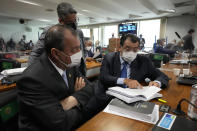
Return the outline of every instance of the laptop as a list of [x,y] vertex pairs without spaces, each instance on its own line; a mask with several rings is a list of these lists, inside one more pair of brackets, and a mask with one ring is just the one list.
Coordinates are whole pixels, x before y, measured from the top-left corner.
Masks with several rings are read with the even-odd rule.
[[176,79],[178,80],[176,81],[178,84],[191,85],[197,84],[197,76],[182,76],[184,77],[180,76]]

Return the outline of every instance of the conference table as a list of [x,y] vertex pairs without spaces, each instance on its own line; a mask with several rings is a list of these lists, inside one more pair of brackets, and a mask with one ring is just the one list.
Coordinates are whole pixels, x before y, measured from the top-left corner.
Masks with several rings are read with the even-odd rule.
[[87,78],[91,78],[99,75],[100,74],[100,70],[101,64],[100,62],[92,61],[88,62],[86,62],[86,68],[87,72],[86,70],[86,76]]
[[[154,125],[152,124],[147,123],[119,116],[103,112],[100,112],[95,116],[80,127],[76,130],[79,131],[151,131]],[[190,96],[191,86],[185,85],[180,85],[176,83],[176,81],[177,77],[173,74],[173,68],[178,68],[182,69],[186,65],[182,65],[170,64],[168,63],[164,65],[159,69],[163,72],[171,79],[169,82],[169,86],[161,91],[159,92],[163,95],[162,99],[167,101],[167,103],[162,103],[156,100],[156,99],[150,101],[159,105],[163,104],[171,106],[171,109],[169,113],[172,113],[172,109],[176,108],[178,102],[183,98],[190,100]],[[191,73],[192,71],[192,75],[197,75],[197,65],[191,65],[190,68]],[[181,105],[183,111],[187,113],[188,108],[188,104],[184,101]],[[161,118],[162,112],[159,113],[159,114]]]

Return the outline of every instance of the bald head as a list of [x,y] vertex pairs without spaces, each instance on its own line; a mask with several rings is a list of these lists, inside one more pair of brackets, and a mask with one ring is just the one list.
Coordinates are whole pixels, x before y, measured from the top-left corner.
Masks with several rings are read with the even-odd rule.
[[66,45],[67,45],[67,41],[64,40],[67,38],[67,35],[72,35],[73,37],[77,37],[77,35],[75,31],[71,28],[63,25],[58,24],[56,25],[51,27],[47,32],[45,38],[45,49],[48,55],[49,54],[51,53],[51,49],[54,48],[59,49],[57,50],[63,51]]

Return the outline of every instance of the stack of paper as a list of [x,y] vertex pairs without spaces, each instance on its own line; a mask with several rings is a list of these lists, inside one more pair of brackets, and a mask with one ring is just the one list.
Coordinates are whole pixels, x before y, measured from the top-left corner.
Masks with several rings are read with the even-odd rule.
[[112,87],[107,90],[106,93],[113,96],[118,98],[128,103],[130,103],[138,101],[148,101],[154,98],[158,97],[162,97],[162,94],[157,93],[161,90],[161,89],[155,86],[148,86],[144,87],[141,89],[136,89],[117,87],[119,86],[115,87]]
[[159,118],[159,106],[154,104],[155,103],[145,102],[138,102],[130,104],[127,104],[122,101],[116,98],[112,100],[104,110],[104,112],[113,114],[129,118],[145,122],[153,124],[156,124]]
[[13,75],[22,74],[22,72],[27,68],[25,67],[21,68],[9,69],[7,69],[2,71],[1,74],[3,74],[5,76],[9,75]]
[[179,60],[172,60],[168,63],[173,64],[186,64],[190,61],[187,59],[181,59]]

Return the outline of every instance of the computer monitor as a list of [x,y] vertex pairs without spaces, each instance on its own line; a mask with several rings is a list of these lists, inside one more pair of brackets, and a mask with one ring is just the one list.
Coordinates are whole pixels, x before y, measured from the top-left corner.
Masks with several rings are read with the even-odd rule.
[[138,35],[137,34],[137,23],[132,23],[128,24],[119,24],[118,28],[119,26],[119,34],[125,34],[130,33]]

